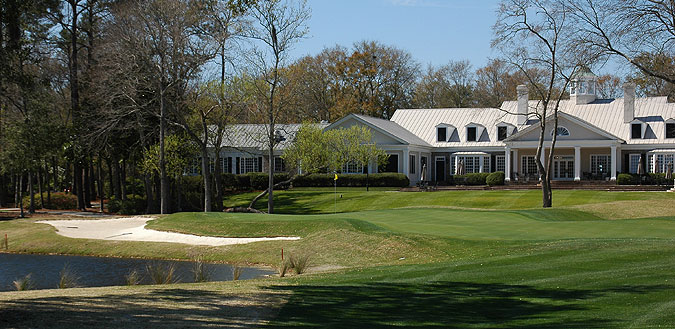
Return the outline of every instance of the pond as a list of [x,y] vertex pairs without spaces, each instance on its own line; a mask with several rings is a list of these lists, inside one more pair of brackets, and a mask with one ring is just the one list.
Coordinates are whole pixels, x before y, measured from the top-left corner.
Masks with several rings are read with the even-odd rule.
[[[193,268],[195,263],[187,261],[175,261],[117,258],[78,256],[46,255],[14,254],[6,254],[0,253],[0,291],[10,291],[15,290],[13,281],[24,277],[29,273],[34,284],[33,289],[48,289],[57,288],[60,277],[60,273],[66,266],[77,278],[77,286],[82,287],[91,287],[125,285],[126,281],[125,276],[135,270],[141,275],[141,284],[152,284],[147,271],[147,265],[165,267],[173,264],[175,268],[174,276],[178,282],[194,282]],[[209,281],[227,281],[232,280],[233,276],[232,266],[225,264],[213,264],[205,263],[204,267],[209,275]],[[274,271],[258,268],[244,267],[239,280],[255,278],[276,273]]]

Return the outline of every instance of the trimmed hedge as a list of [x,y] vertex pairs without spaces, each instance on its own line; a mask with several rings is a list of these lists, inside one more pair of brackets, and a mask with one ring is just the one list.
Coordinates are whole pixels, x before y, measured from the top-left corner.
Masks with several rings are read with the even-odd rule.
[[489,174],[491,173],[470,173],[465,175],[454,175],[453,180],[456,185],[486,185],[487,183],[486,181]]
[[[69,193],[67,194],[63,192],[52,192],[51,195],[51,204],[46,204],[44,208],[50,209],[63,210],[69,210],[77,208],[77,196],[73,194]],[[42,208],[41,203],[39,192],[34,195],[34,205],[36,209]],[[24,209],[28,209],[30,206],[30,195],[23,197],[23,205]],[[43,197],[46,203],[47,201],[47,192],[43,192]]]
[[487,176],[486,181],[487,185],[492,186],[504,185],[505,175],[505,173],[501,171],[491,173]]
[[641,178],[639,175],[635,174],[622,173],[617,176],[617,184],[622,185],[636,185],[640,184],[647,185],[669,185],[673,184],[673,180],[667,180],[665,177],[665,173],[651,173],[644,175],[643,174]]
[[[410,183],[408,177],[401,173],[378,173],[376,174],[338,174],[337,186],[342,187],[365,187],[367,182],[370,187],[408,187]],[[312,174],[298,177],[293,183],[293,187],[330,187],[334,186],[334,174]]]
[[[256,190],[264,190],[268,188],[269,178],[267,173],[256,172],[252,172],[244,175],[249,177],[249,181],[250,183],[249,188]],[[275,173],[273,179],[275,184],[288,180],[290,178],[289,174],[285,173]],[[280,187],[282,189],[286,187]]]

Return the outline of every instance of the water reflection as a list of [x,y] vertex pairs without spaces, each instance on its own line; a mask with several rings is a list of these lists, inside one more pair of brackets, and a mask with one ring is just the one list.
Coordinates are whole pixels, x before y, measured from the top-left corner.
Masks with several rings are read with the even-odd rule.
[[[56,288],[59,280],[59,274],[66,265],[78,278],[78,286],[85,287],[110,286],[127,284],[124,276],[135,270],[141,274],[141,284],[151,284],[146,268],[150,264],[165,267],[172,263],[175,265],[175,276],[178,282],[194,282],[192,270],[195,263],[186,261],[165,261],[137,259],[78,256],[46,255],[6,254],[0,253],[0,291],[10,291],[14,289],[13,281],[23,277],[30,273],[34,284],[34,289],[45,289]],[[210,281],[225,281],[232,280],[232,266],[224,264],[205,264],[206,271],[209,273]],[[255,278],[274,273],[273,271],[259,268],[244,268],[239,280]]]

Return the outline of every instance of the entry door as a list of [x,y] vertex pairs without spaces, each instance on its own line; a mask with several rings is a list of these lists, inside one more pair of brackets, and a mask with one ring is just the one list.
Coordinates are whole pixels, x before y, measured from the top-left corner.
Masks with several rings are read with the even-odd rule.
[[574,179],[574,156],[556,156],[554,159],[554,168],[553,178],[561,180]]
[[440,157],[436,158],[436,174],[435,179],[436,177],[436,182],[444,181],[446,180],[445,176],[446,168],[446,164],[445,157]]

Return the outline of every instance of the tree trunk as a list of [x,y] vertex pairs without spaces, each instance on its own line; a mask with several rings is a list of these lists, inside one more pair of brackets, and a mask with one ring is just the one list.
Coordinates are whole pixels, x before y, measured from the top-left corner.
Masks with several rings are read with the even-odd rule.
[[86,208],[90,208],[92,207],[91,202],[90,179],[91,181],[90,172],[89,161],[88,159],[84,161],[83,168],[83,182],[81,190],[83,193],[84,199],[84,203]]
[[18,185],[19,189],[18,202],[20,210],[20,217],[23,218],[25,217],[23,205],[23,172],[22,174],[18,176]]
[[154,201],[152,185],[152,180],[150,174],[144,174],[144,181],[146,197],[146,213],[149,214],[154,213],[154,207],[155,201]]
[[53,178],[53,185],[56,192],[57,187],[60,190],[62,190],[59,185],[58,180],[58,173],[57,168],[56,159],[53,155],[52,160]]
[[20,186],[20,184],[18,175],[15,174],[13,177],[14,181],[14,203],[15,207],[19,205],[20,201],[19,200],[20,190],[19,192]]
[[122,200],[123,197],[120,185],[120,170],[119,163],[120,162],[113,158],[112,162],[114,173],[113,186],[114,184],[114,194],[117,200]]
[[97,163],[98,179],[98,190],[100,205],[99,203],[100,212],[104,212],[104,200],[103,181],[104,181],[102,167],[102,159],[100,155],[99,154]]
[[216,198],[216,208],[215,210],[219,212],[223,210],[223,200],[222,179],[222,165],[219,163],[226,160],[220,158],[219,149],[220,148],[216,147],[215,161],[215,170],[214,174]]
[[51,188],[52,190],[49,172],[49,168],[46,160],[45,162],[44,168],[45,172],[45,177],[47,193],[47,203],[51,208]]
[[109,182],[109,191],[108,196],[112,197],[116,195],[116,191],[114,187],[115,186],[114,182],[115,180],[114,175],[115,173],[113,169],[112,161],[109,157],[106,161],[108,168],[108,172],[109,172],[108,176]]
[[211,179],[209,161],[208,151],[204,143],[201,148],[202,160],[202,175],[204,187],[204,212],[212,212],[212,196]]
[[86,211],[86,206],[84,198],[83,183],[83,172],[81,164],[76,161],[73,166],[74,170],[73,174],[74,178],[74,190],[77,197],[77,208],[82,211]]
[[37,173],[37,179],[38,191],[40,198],[41,206],[40,204],[42,210],[43,208],[44,210],[45,206],[43,192],[42,185],[41,170],[38,170]]
[[33,188],[33,182],[32,171],[28,171],[28,190],[30,202],[29,205],[29,213],[34,215],[35,211],[35,204]]
[[126,183],[126,163],[124,159],[122,159],[120,169],[120,188],[122,200],[126,200],[127,198]]
[[166,106],[164,100],[164,75],[163,62],[160,83],[160,153],[159,157],[160,175],[160,214],[168,214],[169,198],[169,190],[167,173],[166,169],[165,148],[166,120]]

